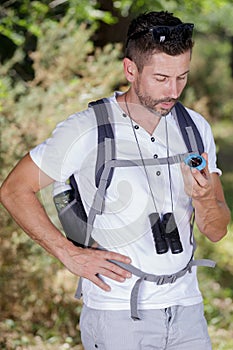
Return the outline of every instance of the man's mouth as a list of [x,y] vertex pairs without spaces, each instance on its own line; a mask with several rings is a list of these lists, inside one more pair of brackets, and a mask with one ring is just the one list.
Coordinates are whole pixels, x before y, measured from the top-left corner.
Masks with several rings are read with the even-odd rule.
[[171,100],[169,101],[162,101],[160,102],[160,106],[165,109],[170,109],[175,105],[176,101],[177,100]]

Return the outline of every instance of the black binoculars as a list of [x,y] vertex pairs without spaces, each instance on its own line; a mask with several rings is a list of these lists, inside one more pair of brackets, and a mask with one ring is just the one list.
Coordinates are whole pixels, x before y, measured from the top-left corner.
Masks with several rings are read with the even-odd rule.
[[173,213],[168,213],[164,214],[161,221],[160,215],[157,213],[153,213],[149,215],[150,222],[157,254],[163,254],[167,252],[170,246],[172,254],[180,254],[183,250],[182,244],[180,240],[179,232],[177,227]]

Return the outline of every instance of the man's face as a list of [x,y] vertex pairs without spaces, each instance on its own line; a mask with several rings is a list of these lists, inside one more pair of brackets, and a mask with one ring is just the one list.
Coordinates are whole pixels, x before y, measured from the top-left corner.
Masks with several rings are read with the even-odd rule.
[[180,96],[186,84],[190,65],[190,51],[189,51],[177,56],[171,56],[164,53],[158,53],[154,54],[144,67],[140,74],[137,69],[132,86],[140,103],[151,112],[159,116],[164,116],[168,114]]

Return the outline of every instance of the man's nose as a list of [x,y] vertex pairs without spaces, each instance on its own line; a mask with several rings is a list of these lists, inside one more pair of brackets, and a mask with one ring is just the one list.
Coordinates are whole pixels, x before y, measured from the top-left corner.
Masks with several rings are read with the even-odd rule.
[[175,80],[171,80],[169,83],[168,90],[167,92],[170,97],[174,99],[177,99],[179,96],[180,92],[178,84],[179,83]]

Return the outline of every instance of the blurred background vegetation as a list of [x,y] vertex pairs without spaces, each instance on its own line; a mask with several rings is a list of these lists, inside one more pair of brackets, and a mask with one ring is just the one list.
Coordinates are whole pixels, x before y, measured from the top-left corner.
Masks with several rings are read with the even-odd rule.
[[[222,181],[229,208],[233,208],[233,122],[233,6],[231,0],[110,0],[80,0],[47,0],[41,1],[19,0],[2,0],[0,7],[0,124],[1,128],[0,181],[2,182],[11,169],[24,154],[50,134],[56,124],[75,111],[85,108],[89,101],[111,94],[113,90],[126,88],[121,61],[127,27],[131,19],[141,12],[153,10],[168,10],[181,17],[183,21],[195,23],[195,46],[189,83],[182,98],[184,103],[202,113],[212,125],[217,145],[219,166],[223,171]],[[61,265],[27,237],[1,206],[0,242],[1,246],[0,265],[0,349],[81,349],[78,323],[81,306],[73,297],[77,279],[64,269]],[[233,226],[231,222],[227,238],[216,244],[211,244],[196,231],[196,238],[199,244],[197,256],[212,258],[218,263],[214,270],[200,268],[199,273],[200,286],[204,296],[206,314],[214,350],[229,350],[233,348],[233,247],[232,238]],[[56,224],[56,216],[51,200],[51,190],[47,189],[41,195],[43,203]]]

